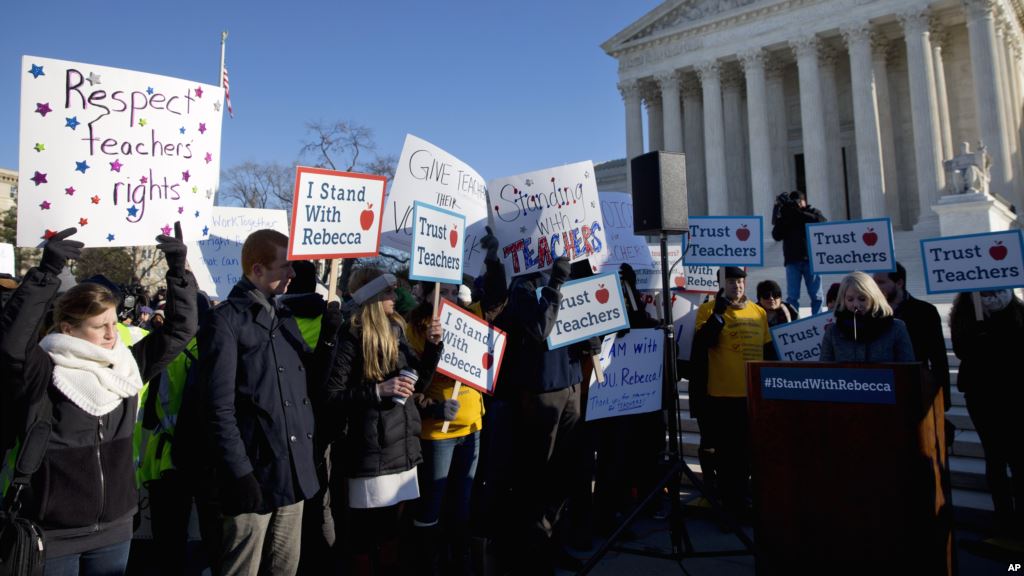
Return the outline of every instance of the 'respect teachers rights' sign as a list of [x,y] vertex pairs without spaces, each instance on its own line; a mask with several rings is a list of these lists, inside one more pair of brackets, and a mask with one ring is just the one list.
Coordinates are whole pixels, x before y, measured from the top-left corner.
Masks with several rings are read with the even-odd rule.
[[926,279],[926,288],[928,293],[993,290],[1024,286],[1024,236],[1020,230],[1007,231],[921,240],[921,249]]
[[[561,301],[555,324],[548,338],[548,348],[552,350],[593,337],[615,332],[629,327],[622,291],[617,274],[602,274],[578,280],[566,282],[560,289]],[[537,298],[541,297],[542,288],[537,288]]]
[[170,234],[175,221],[180,221],[187,237],[193,240],[208,223],[219,180],[223,90],[216,86],[142,72],[25,55],[20,70],[21,85],[19,158],[18,246],[36,246],[55,232],[73,226],[79,228],[75,238],[90,247],[115,247],[154,244],[157,234]]
[[845,273],[859,270],[867,273],[878,272],[890,272],[895,270],[895,258],[891,222],[888,217],[862,220],[807,224],[806,229],[808,252],[812,274]]
[[297,168],[288,256],[290,260],[325,258],[341,258],[374,256],[379,252],[381,224],[386,178],[382,176],[351,173],[299,166]]
[[451,211],[439,208],[418,201],[414,203],[412,247],[409,274],[410,279],[414,280],[461,284],[463,272],[463,244],[465,240],[466,221],[464,216]]
[[506,341],[506,333],[447,300],[442,300],[439,316],[443,329],[444,348],[437,366],[437,371],[487,394],[493,394],[502,362]]
[[709,266],[763,266],[763,220],[761,216],[745,217],[709,216],[689,218],[689,233],[683,237],[683,263],[688,266],[702,265]]

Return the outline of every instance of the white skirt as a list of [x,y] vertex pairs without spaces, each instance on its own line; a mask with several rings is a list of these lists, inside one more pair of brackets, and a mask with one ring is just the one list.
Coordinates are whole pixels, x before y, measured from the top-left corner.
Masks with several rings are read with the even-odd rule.
[[417,473],[417,466],[408,471],[375,477],[353,478],[348,478],[348,498],[350,507],[359,509],[380,508],[394,505],[406,500],[413,500],[419,497]]

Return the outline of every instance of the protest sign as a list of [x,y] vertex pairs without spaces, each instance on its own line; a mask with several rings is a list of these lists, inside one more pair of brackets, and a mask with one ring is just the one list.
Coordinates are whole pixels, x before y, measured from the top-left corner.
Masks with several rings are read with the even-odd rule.
[[770,328],[773,344],[780,361],[793,362],[815,362],[820,360],[821,346],[826,326],[834,322],[834,313],[826,312],[811,317],[777,325]]
[[416,201],[414,205],[413,216],[413,239],[409,273],[409,279],[416,280],[458,284],[462,283],[465,234],[465,218],[460,214]]
[[585,420],[590,421],[610,417],[651,412],[661,409],[664,355],[663,350],[664,333],[658,329],[635,329],[620,337],[614,334],[606,336],[603,341],[600,359],[605,379],[600,383],[593,375],[589,384]]
[[242,275],[241,256],[242,245],[250,233],[262,229],[274,229],[288,236],[287,212],[282,210],[258,209],[214,206],[209,228],[204,230],[203,239],[197,242],[189,242],[188,259],[200,288],[213,298],[224,299]]
[[485,254],[479,246],[479,240],[484,236],[488,210],[485,181],[472,167],[440,148],[409,133],[406,138],[386,202],[382,242],[385,246],[409,252],[412,242],[412,215],[414,202],[418,201],[463,214],[465,219],[463,254],[464,269],[475,276],[481,270]]
[[14,245],[7,243],[0,243],[0,273],[5,273],[13,276],[16,275],[15,268]]
[[377,255],[379,250],[386,177],[382,176],[351,173],[299,166],[297,170],[292,215],[292,223],[288,254],[289,260],[324,258],[355,258]]
[[617,272],[622,264],[628,264],[636,271],[638,279],[638,290],[642,270],[644,278],[648,278],[658,264],[652,258],[646,237],[634,234],[632,198],[629,194],[617,192],[601,192],[599,196],[601,209],[605,227],[605,236],[608,249],[589,258],[594,272],[603,273]]
[[485,393],[493,395],[502,361],[506,342],[506,333],[446,300],[441,304],[439,317],[443,328],[444,347],[436,371]]
[[[670,289],[693,293],[708,294],[718,293],[717,266],[699,265],[684,266],[681,259],[682,251],[681,243],[673,240],[668,243],[668,262],[671,268],[670,273]],[[660,291],[662,287],[661,280],[661,254],[660,243],[651,242],[648,246],[655,264],[653,271],[647,270],[637,270],[637,277],[638,289],[645,290]]]
[[745,217],[717,216],[689,217],[689,233],[683,237],[684,255],[684,264],[688,266],[700,265],[717,266],[762,266],[764,254],[763,241],[763,218],[759,216]]
[[573,262],[594,256],[600,259],[608,248],[593,166],[590,161],[577,163],[490,181],[488,185],[491,225],[500,243],[499,252],[509,277],[550,269],[554,259],[563,256]]
[[952,292],[994,290],[1024,286],[1024,237],[1020,230],[1007,231],[921,240],[922,261],[924,265],[927,292],[932,294]]
[[[604,274],[567,282],[560,288],[561,302],[555,325],[547,340],[549,349],[555,349],[596,336],[602,335],[629,327],[622,291],[617,274]],[[542,288],[537,288],[537,297],[540,298]]]
[[892,369],[860,368],[827,368],[818,366],[800,367],[773,367],[767,366],[760,369],[760,382],[762,398],[766,400],[799,401],[837,403],[882,404],[896,404],[895,374]]
[[21,184],[19,191],[17,246],[37,246],[55,232],[73,226],[79,228],[75,238],[90,247],[153,245],[158,234],[172,234],[174,222],[180,220],[187,238],[195,238],[208,223],[219,178],[223,90],[216,86],[163,76],[89,64],[29,56],[22,57],[19,157]]
[[807,224],[806,232],[811,270],[812,274],[845,273],[854,271],[873,272],[890,272],[895,270],[895,258],[891,222],[888,217],[862,220]]

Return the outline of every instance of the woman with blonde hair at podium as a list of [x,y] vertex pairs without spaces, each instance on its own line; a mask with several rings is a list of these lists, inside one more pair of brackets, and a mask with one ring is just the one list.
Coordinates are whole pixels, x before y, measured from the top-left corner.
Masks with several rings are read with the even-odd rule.
[[839,289],[835,311],[835,321],[826,326],[822,344],[820,360],[839,362],[915,362],[913,349],[907,328],[901,320],[894,318],[892,309],[872,277],[862,272],[854,272],[843,278]]

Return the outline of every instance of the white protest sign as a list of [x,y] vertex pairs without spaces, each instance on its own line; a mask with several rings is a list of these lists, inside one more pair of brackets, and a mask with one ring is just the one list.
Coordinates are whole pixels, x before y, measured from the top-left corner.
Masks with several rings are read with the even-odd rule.
[[873,272],[888,272],[896,270],[891,222],[888,217],[862,220],[807,224],[806,231],[810,264],[812,274],[845,273],[854,271]]
[[153,245],[158,234],[172,234],[174,221],[181,221],[186,238],[195,238],[199,229],[207,227],[219,179],[223,90],[216,86],[140,72],[25,55],[22,60],[21,75],[19,190],[17,246],[37,246],[52,233],[73,226],[79,228],[74,238],[90,247]]
[[462,283],[465,234],[465,218],[460,214],[416,201],[414,205],[413,216],[413,240],[409,274],[409,279],[416,280],[458,284]]
[[926,279],[926,289],[928,293],[994,290],[1024,286],[1024,238],[1020,230],[1007,231],[921,240],[921,249]]
[[479,318],[446,300],[442,300],[439,316],[443,329],[444,348],[437,366],[437,371],[487,394],[493,394],[504,354],[507,334]]
[[[686,292],[713,294],[718,291],[717,266],[699,265],[684,266],[681,259],[682,249],[680,242],[670,241],[668,245],[668,262],[671,268],[670,273],[670,289],[679,290]],[[660,291],[662,287],[661,282],[661,255],[660,242],[647,245],[655,263],[654,271],[637,270],[637,281],[638,289],[645,290]]]
[[297,169],[288,257],[290,260],[324,258],[354,258],[378,255],[379,251],[386,177],[382,176],[342,172],[301,166]]
[[[561,286],[560,292],[562,297],[556,321],[547,341],[549,349],[555,349],[596,336],[618,331],[629,327],[621,286],[617,274],[604,274],[567,282]],[[537,297],[540,298],[542,288],[537,288]]]
[[7,243],[0,243],[0,273],[5,273],[14,276],[15,274],[15,266],[14,245]]
[[596,267],[595,272],[606,273],[617,272],[622,264],[628,264],[637,272],[638,284],[643,270],[645,279],[657,265],[647,247],[647,238],[634,234],[633,219],[633,206],[632,197],[628,194],[617,192],[603,192],[599,194],[602,215],[604,220],[607,249],[590,257],[591,267]]
[[393,181],[387,197],[384,213],[384,228],[382,240],[385,246],[409,252],[412,241],[412,219],[413,203],[417,201],[458,212],[465,216],[468,228],[464,229],[464,268],[474,275],[480,271],[485,254],[479,246],[479,241],[486,233],[485,229],[488,213],[485,180],[470,166],[444,150],[416,136],[407,134]]
[[835,316],[830,312],[826,312],[817,315],[783,324],[779,324],[770,328],[771,335],[774,346],[780,361],[791,362],[817,362],[820,357],[822,339],[825,333],[826,326],[833,323]]
[[205,291],[211,298],[225,299],[232,288],[242,276],[241,251],[244,241],[251,233],[261,229],[274,229],[288,236],[287,212],[283,210],[260,209],[214,206],[210,226],[202,230],[202,240],[189,243],[188,260],[201,290]]
[[764,254],[763,243],[763,218],[759,216],[743,217],[719,216],[689,217],[689,234],[684,237],[684,263],[689,266],[698,265],[723,266],[762,266]]
[[490,181],[488,185],[491,225],[500,243],[499,256],[503,261],[509,278],[550,268],[554,259],[565,255],[572,262],[593,256],[600,258],[608,248],[593,166],[590,161],[577,163]]
[[604,374],[604,382],[596,382],[596,375],[592,375],[589,386],[586,413],[586,421],[610,417],[651,412],[661,409],[664,355],[663,348],[664,333],[658,329],[633,329],[621,338],[613,334],[604,338],[600,359]]

